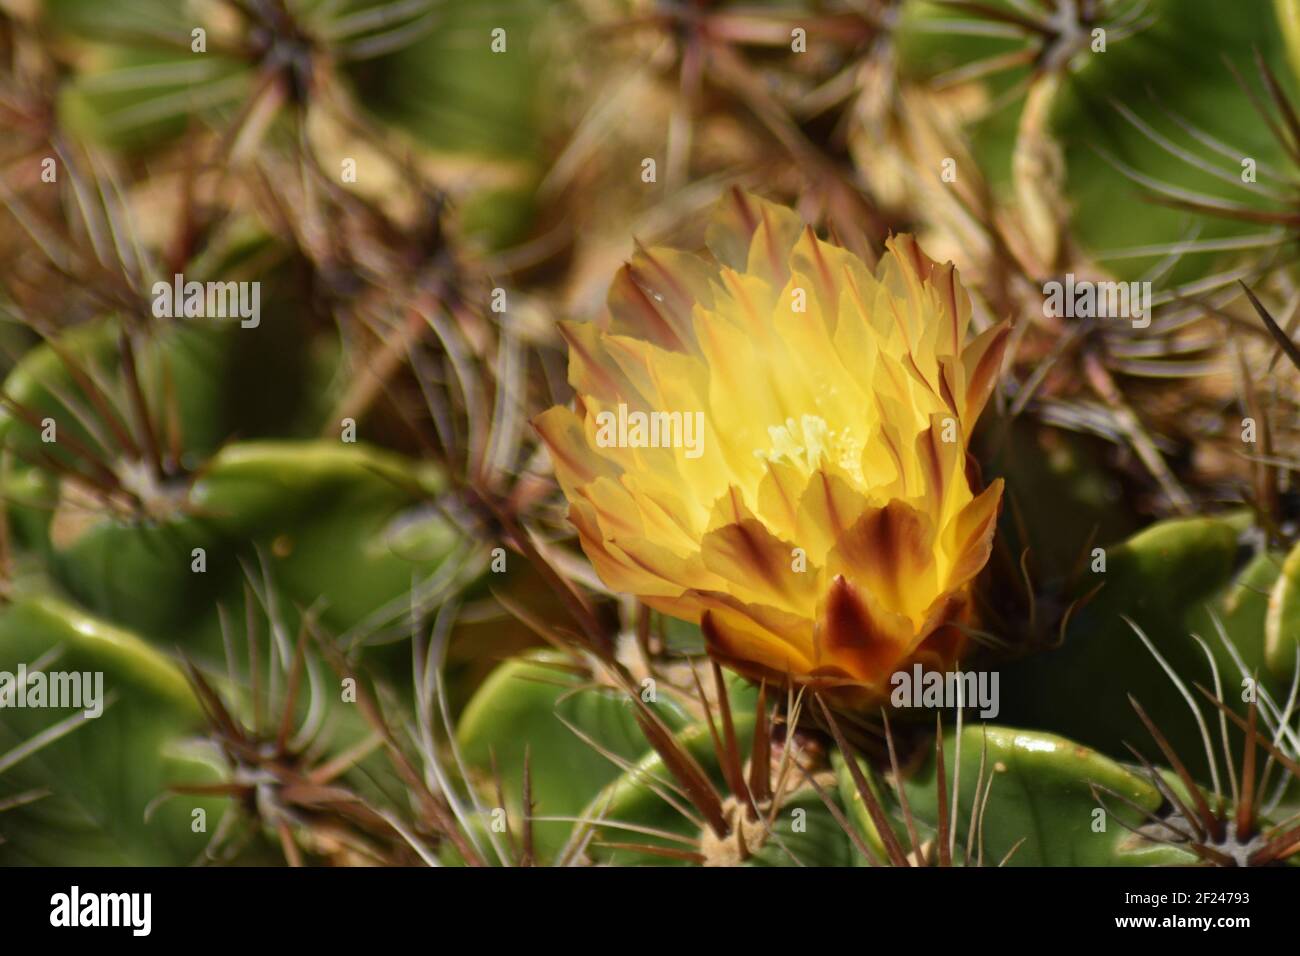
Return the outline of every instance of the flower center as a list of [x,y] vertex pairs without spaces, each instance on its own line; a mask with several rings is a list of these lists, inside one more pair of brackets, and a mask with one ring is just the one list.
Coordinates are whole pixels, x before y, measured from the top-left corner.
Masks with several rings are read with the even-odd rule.
[[768,426],[768,432],[771,442],[771,449],[754,451],[755,457],[772,462],[781,462],[793,465],[810,476],[825,461],[833,462],[860,484],[864,483],[861,461],[864,444],[847,429],[838,432],[830,429],[826,421],[819,416],[805,414],[797,421],[789,417],[783,425]]

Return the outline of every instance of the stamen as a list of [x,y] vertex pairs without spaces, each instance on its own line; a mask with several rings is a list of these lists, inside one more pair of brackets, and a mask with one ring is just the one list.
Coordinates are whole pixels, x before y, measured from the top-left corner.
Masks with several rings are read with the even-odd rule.
[[806,414],[797,421],[793,418],[786,419],[785,424],[767,427],[772,447],[753,451],[756,457],[763,460],[791,464],[807,474],[814,472],[826,461],[832,462],[846,472],[857,482],[862,483],[864,478],[861,466],[863,443],[847,429],[842,432],[831,430],[825,420],[819,416]]

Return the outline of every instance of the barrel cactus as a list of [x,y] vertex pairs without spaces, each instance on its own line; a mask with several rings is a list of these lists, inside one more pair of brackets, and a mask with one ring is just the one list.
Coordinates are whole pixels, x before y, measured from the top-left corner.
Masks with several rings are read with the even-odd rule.
[[522,866],[1285,866],[1300,863],[1300,528],[1296,229],[1300,7],[1290,0],[1248,5],[1223,29],[1206,27],[1211,0],[771,0],[745,2],[389,0],[38,0],[0,5],[0,258],[0,863],[17,865]]

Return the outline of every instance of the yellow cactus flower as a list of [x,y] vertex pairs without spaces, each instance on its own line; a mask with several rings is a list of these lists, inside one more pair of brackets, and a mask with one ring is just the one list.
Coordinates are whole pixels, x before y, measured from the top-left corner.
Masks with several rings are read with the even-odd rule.
[[967,439],[996,381],[1008,329],[1001,324],[966,342],[972,307],[951,264],[933,263],[908,235],[892,238],[874,274],[856,255],[817,238],[790,210],[735,191],[724,202],[706,237],[716,262],[669,249],[639,250],[612,282],[605,322],[564,324],[576,408],[553,407],[534,420],[551,456],[583,548],[605,583],[668,615],[700,624],[713,657],[744,674],[824,687],[852,687],[872,698],[885,696],[890,675],[903,666],[951,667],[965,643],[972,580],[988,560],[1002,491],[1000,479],[983,490],[966,452]]

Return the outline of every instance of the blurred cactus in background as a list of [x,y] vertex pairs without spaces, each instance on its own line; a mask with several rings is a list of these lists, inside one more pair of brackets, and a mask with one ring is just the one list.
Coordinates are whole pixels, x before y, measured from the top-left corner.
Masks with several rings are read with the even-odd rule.
[[1300,859],[1300,280],[1300,3],[1177,0],[0,0],[0,837],[0,864],[907,866],[1287,865]]

